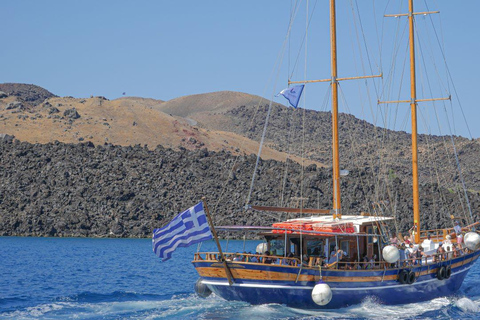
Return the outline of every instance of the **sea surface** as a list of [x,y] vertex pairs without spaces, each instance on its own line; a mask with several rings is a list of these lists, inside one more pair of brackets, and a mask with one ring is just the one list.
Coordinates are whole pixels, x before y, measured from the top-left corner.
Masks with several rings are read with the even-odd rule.
[[[162,262],[153,254],[150,239],[108,239],[0,237],[0,319],[249,319],[334,319],[338,318],[373,319],[415,319],[419,318],[442,319],[480,319],[480,263],[476,264],[470,271],[460,291],[456,296],[440,298],[427,302],[398,306],[386,306],[368,298],[361,304],[338,310],[316,311],[295,309],[275,304],[254,306],[241,302],[228,302],[212,294],[206,300],[195,296],[193,286],[198,277],[191,263],[193,255],[198,249],[197,245],[177,249],[170,261]],[[258,241],[228,241],[228,252],[254,251]],[[214,241],[202,243],[201,251],[215,250]],[[222,245],[224,249],[227,243],[223,240]]]

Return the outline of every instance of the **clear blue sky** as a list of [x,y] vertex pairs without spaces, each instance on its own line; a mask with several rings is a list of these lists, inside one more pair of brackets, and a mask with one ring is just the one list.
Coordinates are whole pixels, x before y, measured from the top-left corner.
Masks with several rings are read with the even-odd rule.
[[[272,93],[286,87],[288,65],[292,66],[298,51],[299,43],[292,40],[291,50],[286,52],[284,62],[275,85],[270,79],[287,30],[291,2],[286,0],[198,1],[127,1],[3,0],[1,6],[0,82],[34,83],[60,96],[88,97],[92,95],[102,95],[112,99],[123,95],[149,97],[165,100],[187,95],[225,90],[237,91],[271,97]],[[471,132],[474,137],[480,137],[480,126],[475,124],[480,117],[478,101],[480,65],[480,27],[478,19],[480,1],[423,0],[418,2],[417,9],[424,11],[426,2],[431,10],[441,10],[440,17],[435,17],[445,43],[448,65],[465,111],[468,115]],[[315,17],[323,22],[312,22],[308,37],[309,59],[318,56],[322,62],[308,63],[315,71],[308,73],[307,78],[329,78],[327,20],[328,4],[326,0],[310,1],[310,11],[315,6]],[[384,28],[385,32],[394,30],[395,18],[381,18],[387,1],[375,0],[378,19],[373,19],[372,0],[356,0],[359,6],[365,6],[364,29],[368,41],[373,40],[372,66],[380,65],[379,43],[383,48],[382,67],[372,71],[385,70],[389,65],[389,43],[390,35],[379,41],[377,35]],[[360,58],[351,55],[354,50],[342,42],[342,37],[356,37],[350,13],[355,0],[338,0],[337,9],[339,13],[339,76],[354,76],[362,73],[356,61]],[[349,89],[346,83],[344,92],[354,96],[341,111],[350,112],[372,122],[369,110],[356,103],[357,88]],[[323,101],[328,85],[322,85],[320,91],[308,86],[306,108],[324,110]],[[301,40],[305,22],[300,9],[294,33]],[[385,13],[395,13],[396,9],[404,11],[407,2],[394,0]],[[293,78],[303,79],[303,53],[301,51],[298,66]],[[408,126],[401,125],[405,109],[401,107],[395,128],[408,130]],[[457,122],[457,134],[469,136],[462,123]]]

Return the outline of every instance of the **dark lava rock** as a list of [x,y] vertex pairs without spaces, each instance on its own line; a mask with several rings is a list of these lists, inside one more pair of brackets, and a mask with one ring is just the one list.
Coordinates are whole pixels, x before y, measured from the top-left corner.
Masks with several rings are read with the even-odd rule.
[[0,139],[3,140],[4,143],[12,143],[15,137],[14,135],[2,134],[0,134]]
[[61,111],[58,108],[51,106],[48,109],[48,114],[53,114],[58,113]]
[[67,118],[72,119],[76,119],[80,118],[80,116],[76,110],[75,108],[71,108],[73,109],[68,109],[64,111],[64,116]]
[[[164,225],[180,212],[199,202],[205,195],[215,222],[222,225],[268,225],[279,219],[294,218],[287,215],[272,215],[243,211],[256,159],[254,155],[236,157],[227,152],[212,152],[204,148],[192,151],[185,149],[177,151],[159,146],[153,150],[138,145],[126,147],[108,144],[95,146],[90,142],[68,144],[57,142],[42,144],[32,144],[15,140],[6,134],[0,141],[0,236],[139,237],[149,237],[153,229]],[[259,165],[250,203],[269,206],[294,206],[299,196],[306,198],[305,207],[322,208],[332,208],[332,177],[330,169],[311,166],[306,171],[294,162],[289,162],[287,173],[284,163],[271,160],[261,160]],[[380,184],[377,172],[367,168],[350,170],[350,174],[342,179],[342,202],[344,214],[358,214],[362,211],[375,213],[371,203],[379,200],[378,193],[391,193],[390,206],[381,207],[387,216],[393,207],[398,222],[396,230],[404,232],[412,226],[411,184],[397,177],[392,177]],[[432,229],[452,225],[448,215],[462,216],[463,212],[456,192],[434,184],[422,184],[420,188],[421,195],[422,229]],[[474,212],[478,212],[480,208],[480,195],[470,193],[470,203]]]
[[13,101],[15,102],[8,103],[5,109],[6,110],[10,110],[15,109],[20,110],[24,110],[24,107],[22,103],[18,101]]
[[31,106],[35,106],[40,104],[47,99],[51,98],[56,96],[50,92],[38,86],[30,84],[10,83],[4,83],[0,85],[0,91],[4,92],[10,96],[16,96],[20,101],[25,102],[26,105]]

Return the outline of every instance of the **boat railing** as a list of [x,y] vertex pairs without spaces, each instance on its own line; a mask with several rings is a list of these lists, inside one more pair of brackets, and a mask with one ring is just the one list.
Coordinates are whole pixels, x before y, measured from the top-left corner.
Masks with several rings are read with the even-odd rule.
[[[433,264],[442,261],[447,261],[464,255],[470,252],[467,248],[459,249],[439,253],[425,254],[425,256],[406,259],[402,259],[395,263],[391,263],[384,261],[377,261],[379,260],[365,262],[351,261],[345,261],[341,260],[330,264],[327,263],[327,259],[320,257],[312,256],[304,258],[304,263],[302,264],[301,260],[295,257],[287,257],[258,254],[240,253],[224,253],[225,260],[231,262],[245,263],[268,264],[298,267],[301,266],[304,268],[324,268],[330,270],[363,270],[394,269]],[[221,262],[220,255],[218,252],[199,252],[194,254],[194,262],[203,261],[210,261]]]
[[[456,236],[453,227],[451,228],[439,229],[425,230],[421,230],[420,233],[420,237],[421,241],[425,240],[430,235],[431,240],[438,241],[440,241],[445,240],[447,235],[451,235],[452,241],[456,241]],[[466,226],[462,228],[462,231],[466,232],[473,231],[474,228],[480,225],[480,221],[467,226]]]
[[401,259],[395,263],[391,263],[384,261],[355,262],[340,261],[334,268],[338,269],[349,270],[356,270],[393,269],[423,265],[427,265],[437,263],[443,261],[448,261],[455,258],[463,256],[471,251],[466,248],[461,249],[453,250],[443,253],[439,253],[427,254],[421,257],[418,257],[406,259]]
[[[225,261],[240,262],[254,263],[267,264],[275,264],[291,266],[297,266],[301,265],[300,259],[294,257],[290,257],[276,256],[260,254],[238,253],[224,253]],[[194,261],[221,261],[220,255],[218,252],[214,253],[210,252],[199,252],[194,254]]]

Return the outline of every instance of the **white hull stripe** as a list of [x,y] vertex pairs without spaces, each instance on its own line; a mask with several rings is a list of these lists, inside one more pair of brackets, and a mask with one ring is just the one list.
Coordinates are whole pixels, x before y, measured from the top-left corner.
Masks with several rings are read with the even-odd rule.
[[[331,291],[347,291],[370,290],[376,290],[396,288],[402,287],[419,285],[430,282],[435,281],[439,281],[435,278],[431,279],[413,283],[414,284],[402,284],[385,286],[369,287],[342,288],[335,288],[331,287]],[[260,284],[239,284],[235,283],[231,285],[235,287],[257,288],[280,289],[306,290],[311,290],[315,287],[311,286],[288,286],[282,285]],[[224,281],[218,281],[202,280],[203,283],[207,285],[222,286],[230,286],[228,282]],[[468,271],[472,267],[470,266],[458,272],[452,273],[452,276],[458,274]]]

